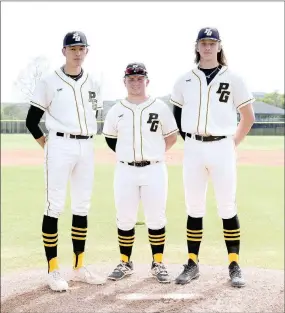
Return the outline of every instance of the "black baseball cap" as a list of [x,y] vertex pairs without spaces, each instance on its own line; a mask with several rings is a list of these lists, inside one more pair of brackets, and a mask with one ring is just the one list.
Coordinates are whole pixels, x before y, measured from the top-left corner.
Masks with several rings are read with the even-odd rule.
[[63,40],[63,47],[70,46],[89,46],[87,43],[87,39],[84,33],[79,31],[73,31],[66,34]]
[[204,40],[208,39],[210,40],[221,41],[220,37],[219,32],[216,28],[206,27],[204,28],[202,28],[199,32],[196,41]]
[[144,64],[139,62],[135,62],[133,63],[129,63],[126,68],[125,73],[125,77],[128,76],[135,75],[146,76],[147,78],[147,73],[148,75],[146,68]]

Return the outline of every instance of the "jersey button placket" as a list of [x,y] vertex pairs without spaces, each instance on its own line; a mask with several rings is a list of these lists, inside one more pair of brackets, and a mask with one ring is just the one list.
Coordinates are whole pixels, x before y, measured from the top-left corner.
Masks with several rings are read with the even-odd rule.
[[139,107],[137,106],[134,111],[135,121],[134,120],[135,126],[135,157],[136,161],[138,161],[142,160],[141,151],[141,130],[140,119],[141,111]]

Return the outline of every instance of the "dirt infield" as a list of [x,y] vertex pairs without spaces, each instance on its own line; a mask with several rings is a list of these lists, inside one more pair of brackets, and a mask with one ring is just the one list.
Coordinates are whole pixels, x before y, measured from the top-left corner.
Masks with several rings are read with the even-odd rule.
[[[237,150],[238,164],[251,165],[280,166],[284,166],[284,150]],[[29,165],[38,165],[43,164],[43,151],[39,149],[37,150],[1,150],[1,165],[4,166]],[[115,163],[115,154],[111,151],[104,149],[97,149],[96,151],[95,162],[98,164],[110,164]],[[167,164],[181,164],[183,159],[183,150],[170,150],[166,155],[166,160]]]
[[[132,276],[117,282],[109,281],[103,286],[95,286],[71,282],[69,284],[70,288],[67,292],[59,293],[49,290],[45,282],[45,270],[27,272],[1,277],[1,312],[5,313],[28,312],[101,312],[139,312],[155,313],[160,312],[263,312],[284,312],[284,272],[276,270],[245,268],[244,272],[247,283],[247,287],[236,289],[230,286],[227,269],[223,267],[200,266],[201,277],[185,286],[177,285],[173,282],[169,284],[159,284],[149,273],[149,265],[135,265],[135,272]],[[100,270],[101,274],[106,275],[112,270],[115,264],[109,265],[98,265],[96,271]],[[181,270],[181,265],[168,265],[173,280]],[[68,269],[62,271],[64,277],[68,280],[69,274]],[[91,265],[89,269],[95,269]]]

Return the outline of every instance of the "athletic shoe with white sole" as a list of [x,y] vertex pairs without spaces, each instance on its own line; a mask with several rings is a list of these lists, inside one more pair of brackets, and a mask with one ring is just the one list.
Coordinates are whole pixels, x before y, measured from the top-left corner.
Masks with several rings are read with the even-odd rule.
[[246,284],[245,279],[244,279],[240,268],[238,264],[234,261],[229,265],[229,274],[231,281],[231,285],[234,287],[239,287],[237,288],[244,287]]
[[155,276],[158,281],[158,282],[163,283],[170,283],[171,281],[171,279],[164,264],[162,263],[152,262],[151,272],[153,276]]
[[125,277],[126,276],[133,274],[133,264],[130,260],[130,262],[127,262],[121,261],[114,270],[110,275],[109,273],[108,279],[113,280],[119,280]]
[[66,291],[68,288],[68,284],[62,277],[59,271],[57,270],[51,271],[53,272],[48,273],[48,277],[47,281],[49,286],[53,291],[57,291],[61,292],[62,291]]
[[87,283],[88,284],[102,285],[105,284],[106,280],[106,278],[103,278],[103,277],[91,272],[85,267],[84,266],[73,270],[73,274],[71,278],[71,281]]

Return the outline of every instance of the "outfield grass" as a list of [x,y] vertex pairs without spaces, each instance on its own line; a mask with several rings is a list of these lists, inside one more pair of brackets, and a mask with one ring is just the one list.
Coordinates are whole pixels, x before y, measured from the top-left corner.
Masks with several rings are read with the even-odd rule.
[[[284,136],[247,136],[243,142],[239,145],[238,149],[255,150],[284,150]],[[39,149],[38,143],[34,140],[32,136],[27,134],[11,134],[13,135],[1,134],[1,149],[23,149],[27,150],[32,149]],[[96,146],[97,149],[102,149],[107,147],[104,136],[95,136]],[[183,141],[180,136],[178,142],[175,144],[174,149],[183,149]]]
[[[241,265],[246,266],[253,266],[280,269],[284,269],[284,178],[283,167],[239,166],[238,171],[239,176],[237,197],[241,226]],[[44,203],[44,183],[42,166],[28,167],[2,167],[1,202],[2,213],[1,218],[2,235],[1,248],[1,268],[3,273],[18,269],[45,267],[46,265],[41,235],[41,226]],[[119,257],[115,220],[112,185],[114,165],[101,165],[96,167],[96,178],[89,221],[87,247],[86,263],[105,262],[117,262]],[[182,181],[182,166],[169,166],[169,194],[167,215],[168,219],[165,258],[166,263],[180,263],[185,262],[187,256],[185,235],[186,217]],[[210,185],[208,196],[208,210],[204,222],[204,237],[201,248],[200,260],[201,264],[220,264],[227,265],[227,258],[221,219],[217,216],[212,186]],[[65,210],[59,221],[59,257],[61,265],[71,265],[72,259],[72,246],[70,233],[71,225],[70,200],[68,196]],[[151,252],[145,226],[136,226],[136,239],[133,251],[133,261],[139,263],[149,263],[151,259]],[[143,221],[143,213],[139,211],[139,220]]]

